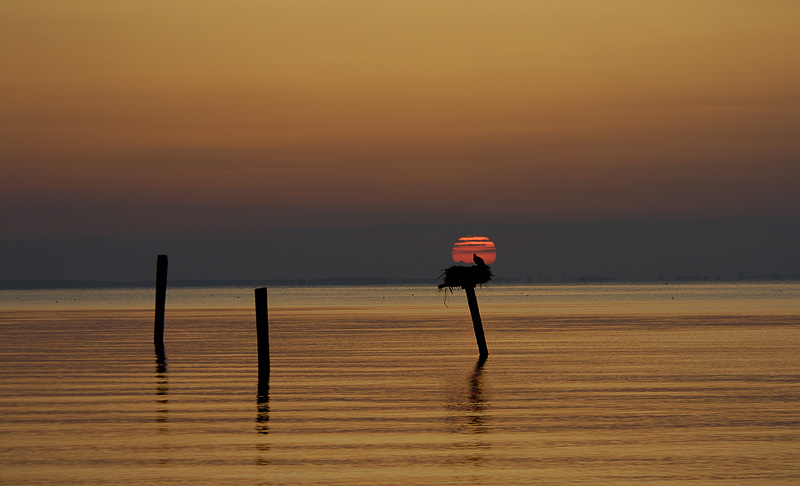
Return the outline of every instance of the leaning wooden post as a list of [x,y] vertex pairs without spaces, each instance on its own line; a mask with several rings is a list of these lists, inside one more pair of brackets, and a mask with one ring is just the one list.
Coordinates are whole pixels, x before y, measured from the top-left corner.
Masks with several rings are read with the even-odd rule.
[[270,369],[269,337],[268,322],[267,288],[264,287],[255,289],[255,302],[258,354],[258,369],[259,387],[260,391],[264,387],[268,388]]
[[475,292],[475,286],[467,286],[463,287],[466,293],[469,308],[472,320],[479,353],[481,359],[488,357],[488,350],[484,334],[482,323]]
[[156,285],[155,308],[154,339],[154,343],[157,350],[164,348],[164,339],[163,341],[164,327],[165,304],[166,298],[167,276],[168,260],[167,255],[158,255],[157,260]]

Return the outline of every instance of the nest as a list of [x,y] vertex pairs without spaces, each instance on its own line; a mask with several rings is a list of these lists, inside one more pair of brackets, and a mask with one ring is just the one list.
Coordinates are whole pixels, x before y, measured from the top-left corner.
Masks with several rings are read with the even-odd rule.
[[438,285],[439,290],[447,288],[451,291],[455,288],[462,287],[460,288],[474,287],[489,282],[493,276],[489,266],[485,265],[461,266],[455,265],[445,269],[439,278],[444,282]]

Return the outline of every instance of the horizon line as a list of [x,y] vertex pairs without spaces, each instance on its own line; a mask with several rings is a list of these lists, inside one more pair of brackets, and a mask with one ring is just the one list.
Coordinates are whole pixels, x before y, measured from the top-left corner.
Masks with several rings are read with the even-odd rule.
[[[354,286],[409,285],[437,285],[439,278],[349,277],[337,277],[313,278],[227,279],[176,279],[168,282],[168,287],[189,288],[195,287],[254,286],[294,287],[313,286]],[[516,278],[508,278],[498,277],[493,279],[493,284],[530,285],[582,284],[592,283],[599,284],[650,283],[658,284],[679,283],[721,283],[744,282],[785,281],[800,281],[800,275],[771,274],[767,275],[743,276],[724,278],[717,276],[712,278],[706,275],[677,275],[673,278],[635,279],[619,279],[615,277],[589,275],[556,279],[551,278],[526,281]],[[86,289],[91,288],[154,288],[156,279],[148,280],[124,281],[83,279],[13,279],[0,281],[0,290]]]

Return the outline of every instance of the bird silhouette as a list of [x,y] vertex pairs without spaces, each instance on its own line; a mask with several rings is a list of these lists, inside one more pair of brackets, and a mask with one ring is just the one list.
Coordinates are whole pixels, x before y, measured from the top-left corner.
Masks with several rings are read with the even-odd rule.
[[473,259],[474,263],[478,265],[484,266],[486,265],[484,260],[481,257],[474,253],[473,255]]

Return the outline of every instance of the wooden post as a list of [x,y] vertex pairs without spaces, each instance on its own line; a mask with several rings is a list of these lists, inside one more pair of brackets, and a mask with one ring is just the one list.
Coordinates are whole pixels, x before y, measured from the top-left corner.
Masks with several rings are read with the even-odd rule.
[[259,390],[265,387],[268,388],[270,369],[269,337],[268,322],[267,288],[263,287],[255,289],[255,302],[258,354],[258,366]]
[[475,287],[474,286],[465,286],[463,287],[466,293],[469,308],[473,323],[474,330],[481,360],[488,357],[488,351],[486,343],[477,301],[475,293]]
[[167,255],[158,255],[157,260],[156,286],[155,309],[154,341],[157,351],[160,350],[163,354],[164,342],[163,338],[164,330],[164,321],[166,296],[168,260]]

